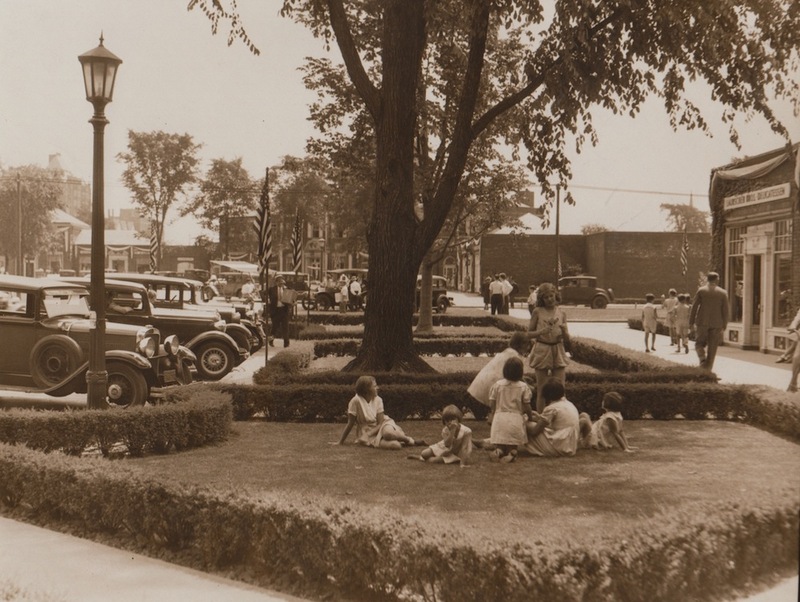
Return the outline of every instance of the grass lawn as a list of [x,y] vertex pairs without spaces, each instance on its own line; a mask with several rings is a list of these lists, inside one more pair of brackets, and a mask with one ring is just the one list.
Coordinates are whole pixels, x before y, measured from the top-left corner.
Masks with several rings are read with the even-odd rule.
[[[338,440],[343,424],[235,423],[230,440],[217,446],[168,455],[125,460],[126,464],[160,480],[181,482],[253,494],[280,491],[297,494],[298,498],[369,505],[388,517],[402,515],[432,526],[454,528],[478,537],[533,542],[573,542],[646,528],[655,514],[673,511],[691,513],[694,502],[733,501],[755,508],[786,488],[800,496],[800,446],[755,428],[727,422],[657,421],[627,421],[625,427],[632,444],[641,448],[637,453],[581,451],[574,458],[552,459],[520,457],[514,465],[491,464],[485,451],[476,450],[472,467],[430,465],[406,459],[407,453],[421,448],[398,451],[375,450],[354,445],[334,446],[329,443]],[[408,434],[434,442],[441,433],[440,421],[418,421],[401,424]],[[476,437],[488,437],[488,424],[468,420]]]

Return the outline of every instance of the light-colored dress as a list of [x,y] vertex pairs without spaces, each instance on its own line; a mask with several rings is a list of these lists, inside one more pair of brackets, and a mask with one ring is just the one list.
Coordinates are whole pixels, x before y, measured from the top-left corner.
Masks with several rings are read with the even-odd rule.
[[509,347],[504,350],[493,357],[479,372],[466,391],[482,404],[490,406],[489,394],[493,385],[503,378],[503,369],[507,360],[513,357],[524,358],[514,349]]
[[546,325],[548,330],[538,336],[528,358],[530,367],[539,370],[546,370],[566,367],[568,363],[564,346],[564,333],[567,323],[566,314],[559,308],[549,309],[542,307],[537,307],[534,311],[529,324],[529,331],[542,330]]
[[473,449],[472,438],[472,430],[460,423],[459,428],[450,446],[446,445],[445,441],[449,435],[449,429],[445,426],[442,432],[443,440],[429,446],[435,457],[441,457],[445,464],[460,462],[467,463],[471,454]]
[[356,443],[372,447],[379,447],[384,430],[388,427],[397,427],[393,420],[384,414],[382,423],[378,424],[377,416],[385,411],[381,396],[376,396],[369,402],[359,395],[355,395],[349,402],[347,414],[356,418]]
[[610,423],[613,422],[617,424],[617,432],[621,431],[623,418],[620,412],[606,411],[597,421],[592,424],[591,431],[588,436],[581,439],[579,447],[588,449],[589,448],[610,449],[615,446],[616,440],[610,428]]
[[657,333],[657,308],[651,303],[646,303],[642,309],[642,317],[643,327],[646,332]]
[[494,401],[495,409],[490,432],[490,440],[493,445],[511,445],[516,446],[525,444],[527,439],[525,427],[525,404],[530,404],[532,396],[531,391],[527,384],[521,381],[511,381],[501,378],[492,388],[490,392],[490,402]]
[[533,439],[529,439],[524,449],[533,455],[550,457],[571,456],[575,454],[579,438],[579,413],[573,403],[563,398],[549,404],[541,414],[548,426]]

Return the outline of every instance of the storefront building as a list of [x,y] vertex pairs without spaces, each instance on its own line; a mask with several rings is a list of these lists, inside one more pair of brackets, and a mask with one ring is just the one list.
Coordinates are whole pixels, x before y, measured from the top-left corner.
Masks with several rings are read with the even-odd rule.
[[731,321],[724,336],[726,344],[770,352],[780,352],[789,345],[787,328],[800,306],[800,232],[797,221],[799,207],[798,184],[800,180],[800,144],[794,144],[712,170],[709,200],[712,216],[712,241],[711,264],[720,274],[722,283],[729,293]]

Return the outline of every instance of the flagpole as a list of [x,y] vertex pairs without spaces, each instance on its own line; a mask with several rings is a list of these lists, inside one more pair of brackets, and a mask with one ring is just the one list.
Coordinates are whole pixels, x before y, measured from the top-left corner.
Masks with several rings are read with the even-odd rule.
[[272,251],[271,228],[271,218],[269,206],[269,169],[267,166],[258,211],[254,225],[258,238],[259,281],[261,289],[263,318],[266,340],[264,345],[265,351],[265,368],[268,363],[269,357],[269,342],[272,329],[272,324],[269,318],[268,274]]

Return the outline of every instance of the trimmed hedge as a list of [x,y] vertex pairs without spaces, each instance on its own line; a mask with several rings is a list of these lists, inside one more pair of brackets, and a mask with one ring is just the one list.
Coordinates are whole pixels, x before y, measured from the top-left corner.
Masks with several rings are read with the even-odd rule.
[[46,452],[59,451],[72,455],[80,455],[93,449],[99,449],[103,456],[109,456],[113,448],[121,443],[131,456],[141,456],[147,453],[166,453],[173,449],[180,451],[222,441],[227,438],[232,421],[232,408],[230,397],[218,391],[194,388],[175,393],[173,400],[183,397],[186,403],[138,407],[125,409],[46,411],[14,409],[0,412],[0,442],[19,444]]
[[[505,332],[511,332],[519,330],[527,330],[527,323],[522,323],[510,317],[480,315],[478,316],[468,315],[436,314],[432,316],[433,326],[459,326],[468,327],[472,326],[485,327],[494,327]],[[323,324],[343,326],[364,325],[364,313],[352,314],[326,313],[324,314],[312,314],[308,320],[310,324]],[[418,323],[418,316],[414,315],[412,322],[413,326]]]
[[153,555],[187,562],[270,587],[283,586],[317,593],[319,597],[376,600],[436,599],[444,602],[556,600],[651,600],[716,599],[778,569],[797,567],[798,505],[794,489],[777,490],[774,502],[754,511],[732,503],[706,503],[656,517],[651,528],[629,535],[624,543],[611,536],[604,540],[548,545],[485,541],[470,533],[395,517],[389,522],[382,513],[329,500],[300,501],[293,495],[248,498],[235,494],[148,480],[123,465],[65,456],[50,456],[28,449],[0,444],[0,502],[30,516],[66,522],[89,533],[102,532],[134,537],[137,545]]

